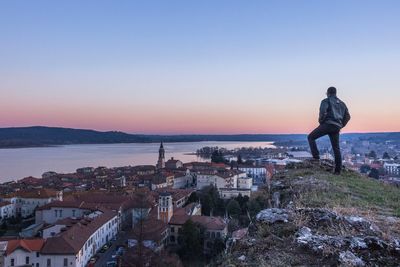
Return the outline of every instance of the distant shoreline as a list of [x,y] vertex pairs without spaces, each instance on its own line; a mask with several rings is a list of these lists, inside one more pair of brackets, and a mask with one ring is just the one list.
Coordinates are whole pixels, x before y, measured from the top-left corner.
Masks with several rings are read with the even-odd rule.
[[[87,145],[91,144],[95,145],[104,144],[132,144],[155,143],[163,142],[168,143],[197,142],[273,142],[278,145],[285,144],[295,145],[307,143],[307,134],[208,134],[162,135],[129,134],[115,131],[103,132],[91,130],[54,127],[34,126],[32,127],[22,127],[0,128],[0,149],[36,148],[69,145]],[[381,133],[345,133],[341,135],[341,140],[352,140],[357,139],[366,141],[379,139],[400,141],[400,132],[383,132]]]
[[[41,148],[56,147],[78,145],[101,145],[130,144],[158,144],[161,142],[118,142],[114,143],[71,143],[67,144],[47,145],[38,145],[20,146],[4,147],[0,146],[0,149],[12,149],[33,148]],[[260,142],[264,142],[273,144],[276,142],[272,141],[254,141],[232,140],[220,140],[216,141],[212,140],[200,140],[196,141],[179,141],[163,142],[167,144],[170,143],[191,143],[212,142],[246,142],[250,143],[253,142],[255,143]],[[193,152],[191,153],[185,153],[185,155],[197,155],[197,153]]]

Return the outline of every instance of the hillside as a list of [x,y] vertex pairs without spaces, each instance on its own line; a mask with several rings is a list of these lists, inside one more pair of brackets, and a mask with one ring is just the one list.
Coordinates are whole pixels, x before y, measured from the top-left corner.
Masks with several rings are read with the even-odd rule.
[[[232,141],[236,142],[267,141],[275,142],[279,146],[298,146],[307,145],[307,139],[305,134],[245,134],[223,135],[209,135],[205,134],[201,135],[196,134],[176,135],[154,135],[132,134],[116,131],[101,132],[93,130],[52,127],[34,126],[32,127],[22,127],[0,128],[0,148],[31,147],[76,144],[100,144],[123,143],[147,143],[164,141],[165,142],[189,142],[212,141]],[[352,134],[342,134],[342,141],[364,140],[385,141],[392,141],[400,143],[400,133],[363,133],[361,134],[356,133]]]
[[257,219],[248,229],[248,234],[231,243],[225,255],[211,265],[213,266],[399,266],[400,262],[400,188],[385,185],[376,180],[361,176],[353,172],[346,172],[341,176],[335,176],[326,171],[330,168],[329,164],[316,165],[309,163],[294,165],[285,173],[274,178],[269,189],[263,193],[270,196],[271,208],[262,211],[257,215]]
[[166,142],[187,142],[210,141],[268,141],[291,140],[296,141],[305,139],[305,135],[267,135],[257,134],[253,135],[249,134],[231,135],[153,135],[129,134],[115,131],[103,132],[91,130],[50,127],[35,126],[33,127],[0,128],[0,148],[27,147],[78,144],[99,144],[122,143],[145,143],[165,141]]

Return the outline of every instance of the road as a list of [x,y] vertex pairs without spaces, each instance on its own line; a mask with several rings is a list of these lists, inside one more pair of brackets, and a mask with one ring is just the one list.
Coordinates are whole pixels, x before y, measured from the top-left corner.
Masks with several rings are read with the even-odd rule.
[[117,236],[117,237],[116,241],[114,241],[109,249],[104,253],[97,253],[96,256],[100,256],[99,257],[94,266],[97,267],[106,267],[106,263],[109,261],[112,261],[111,255],[116,254],[116,246],[122,244],[126,244],[127,238],[125,232],[120,232]]

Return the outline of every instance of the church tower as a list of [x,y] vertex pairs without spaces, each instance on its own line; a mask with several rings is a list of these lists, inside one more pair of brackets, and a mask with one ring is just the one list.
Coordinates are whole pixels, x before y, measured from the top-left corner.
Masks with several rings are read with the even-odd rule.
[[159,149],[159,156],[157,164],[157,169],[161,169],[165,168],[165,151],[163,146],[163,142],[162,141]]
[[166,192],[162,192],[159,196],[158,211],[158,220],[161,220],[166,223],[170,223],[169,222],[173,214],[173,204],[172,197],[171,193]]

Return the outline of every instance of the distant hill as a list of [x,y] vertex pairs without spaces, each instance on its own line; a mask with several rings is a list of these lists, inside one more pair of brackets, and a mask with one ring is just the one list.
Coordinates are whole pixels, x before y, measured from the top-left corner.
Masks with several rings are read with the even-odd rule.
[[[306,135],[302,134],[249,134],[227,135],[156,135],[128,134],[123,132],[113,131],[103,132],[92,130],[77,129],[54,127],[32,126],[34,127],[22,127],[0,128],[0,148],[32,147],[45,146],[75,144],[100,144],[123,143],[147,143],[164,141],[165,142],[188,142],[211,141],[263,141],[286,142],[302,142],[306,141]],[[343,137],[347,139],[360,138],[367,140],[371,139],[394,140],[400,140],[400,133],[373,133],[369,134],[345,134]]]

